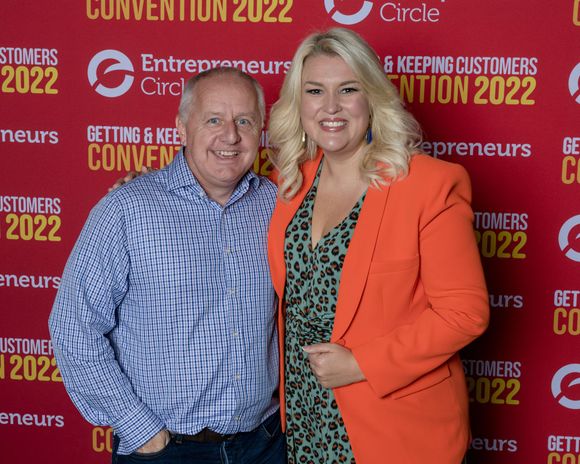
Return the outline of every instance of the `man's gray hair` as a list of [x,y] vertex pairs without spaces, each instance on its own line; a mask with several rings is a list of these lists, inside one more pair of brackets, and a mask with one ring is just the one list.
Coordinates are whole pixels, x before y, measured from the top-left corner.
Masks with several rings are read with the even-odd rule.
[[200,73],[190,78],[187,82],[184,88],[179,105],[178,114],[180,121],[185,125],[193,108],[194,101],[194,90],[198,82],[204,79],[224,75],[229,75],[236,76],[250,83],[254,87],[257,96],[259,112],[261,120],[261,127],[265,122],[265,101],[263,88],[256,79],[239,69],[234,67],[217,67]]

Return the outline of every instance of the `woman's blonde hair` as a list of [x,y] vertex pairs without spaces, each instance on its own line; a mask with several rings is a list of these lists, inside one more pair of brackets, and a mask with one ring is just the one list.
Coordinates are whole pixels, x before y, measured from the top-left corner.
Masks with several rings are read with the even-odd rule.
[[316,143],[306,136],[306,144],[300,117],[300,108],[302,89],[302,74],[305,61],[310,57],[318,55],[338,56],[348,64],[356,76],[368,101],[370,113],[370,127],[372,131],[372,142],[366,146],[360,168],[363,175],[373,185],[379,185],[407,174],[410,158],[422,139],[420,126],[411,114],[405,110],[396,88],[387,78],[373,49],[355,32],[342,28],[334,28],[325,32],[312,34],[305,39],[298,48],[293,58],[292,64],[285,78],[278,101],[272,106],[269,124],[269,137],[274,149],[272,161],[279,173],[279,193],[282,199],[292,199],[302,184],[301,164],[315,157],[317,149]]

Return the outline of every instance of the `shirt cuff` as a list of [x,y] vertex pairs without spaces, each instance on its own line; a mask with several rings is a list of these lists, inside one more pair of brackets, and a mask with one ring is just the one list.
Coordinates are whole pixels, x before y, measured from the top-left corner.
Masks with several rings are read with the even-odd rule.
[[114,431],[118,436],[120,440],[118,454],[125,455],[131,454],[145,443],[161,430],[165,428],[165,424],[148,408],[144,404],[140,404],[138,408],[116,422],[113,426]]

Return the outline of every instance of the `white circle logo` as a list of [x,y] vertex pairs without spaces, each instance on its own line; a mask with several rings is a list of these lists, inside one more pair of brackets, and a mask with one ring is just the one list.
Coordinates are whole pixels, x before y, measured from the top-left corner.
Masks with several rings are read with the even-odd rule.
[[[92,88],[98,93],[106,97],[112,98],[120,96],[126,93],[130,88],[134,80],[133,73],[134,69],[132,64],[128,57],[120,51],[110,49],[104,50],[96,54],[91,60],[88,66],[87,75]],[[113,87],[109,87],[102,83],[101,78],[113,71],[122,71],[126,73],[122,82],[118,85]],[[108,65],[102,72],[100,77],[98,73],[98,67],[106,60],[113,60],[116,62]]]
[[576,102],[576,103],[580,103],[580,62],[574,68],[569,76],[568,85],[570,93]]
[[580,262],[580,215],[576,215],[567,220],[562,226],[559,232],[558,240],[560,248],[564,253],[566,257],[574,261]]
[[364,20],[369,14],[373,6],[373,2],[365,0],[362,5],[360,9],[355,13],[351,14],[346,14],[342,13],[335,8],[335,0],[324,0],[324,4],[326,11],[330,14],[332,19],[338,23],[345,25],[351,25],[356,24]]
[[[580,364],[568,364],[557,371],[553,377],[551,384],[551,390],[554,397],[558,402],[561,405],[569,409],[580,409],[580,389],[577,387],[580,386]],[[569,398],[574,395],[577,399]]]

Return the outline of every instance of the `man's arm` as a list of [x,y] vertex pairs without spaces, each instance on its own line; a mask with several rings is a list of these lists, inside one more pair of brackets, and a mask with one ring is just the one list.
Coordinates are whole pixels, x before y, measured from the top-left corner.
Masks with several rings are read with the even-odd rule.
[[116,312],[128,289],[129,259],[124,219],[121,208],[115,200],[114,195],[108,195],[92,211],[68,260],[49,320],[49,326],[58,365],[61,371],[68,394],[83,416],[92,424],[111,425],[121,441],[120,450],[121,454],[133,452],[164,428],[164,424],[135,394],[131,384],[117,361],[114,350],[107,335],[116,328]]

